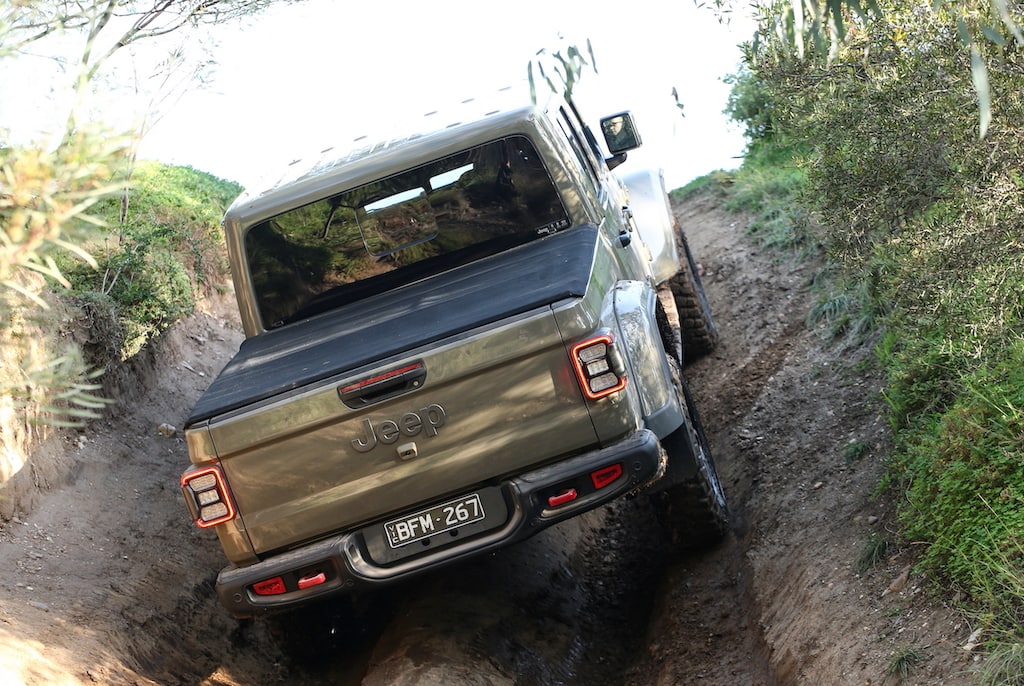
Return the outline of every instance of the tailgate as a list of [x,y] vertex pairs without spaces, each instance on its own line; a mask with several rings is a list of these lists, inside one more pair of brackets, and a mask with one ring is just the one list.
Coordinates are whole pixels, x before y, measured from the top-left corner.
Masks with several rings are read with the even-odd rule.
[[210,422],[211,436],[249,538],[260,555],[461,493],[599,442],[577,384],[551,308],[546,307],[473,333],[465,334],[361,372],[328,380],[311,389],[283,397],[254,410]]

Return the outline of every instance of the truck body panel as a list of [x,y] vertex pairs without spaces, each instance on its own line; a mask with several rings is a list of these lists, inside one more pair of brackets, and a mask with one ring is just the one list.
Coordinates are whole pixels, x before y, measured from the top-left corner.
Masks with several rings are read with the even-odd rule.
[[[338,391],[346,382],[324,384],[320,389],[278,401],[266,409],[211,425],[214,444],[229,443],[241,450],[219,449],[226,476],[257,555],[313,539],[337,528],[354,526],[533,466],[598,442],[594,429],[568,365],[564,346],[549,309],[459,340],[442,344],[416,358],[398,360],[398,366],[417,361],[427,371],[421,388],[355,411],[338,402]],[[248,425],[270,427],[255,442],[244,441]],[[287,457],[279,453],[287,445]]]
[[678,273],[681,257],[677,248],[673,215],[669,203],[663,175],[660,170],[642,169],[622,175],[622,180],[628,191],[630,211],[636,216],[642,217],[643,221],[637,223],[638,233],[651,254],[651,270],[653,279],[656,284],[664,283]]

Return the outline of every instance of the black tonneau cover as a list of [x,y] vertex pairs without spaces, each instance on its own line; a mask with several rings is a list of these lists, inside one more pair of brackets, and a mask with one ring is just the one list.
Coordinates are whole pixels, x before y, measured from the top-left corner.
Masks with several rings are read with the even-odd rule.
[[195,405],[187,426],[370,363],[420,345],[431,343],[467,330],[567,298],[585,296],[598,233],[592,225],[557,233],[432,278],[248,339]]

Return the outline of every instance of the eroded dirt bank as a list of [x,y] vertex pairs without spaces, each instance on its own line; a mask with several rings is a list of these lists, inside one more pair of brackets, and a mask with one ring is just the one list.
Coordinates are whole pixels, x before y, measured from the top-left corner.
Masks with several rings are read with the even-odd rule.
[[[670,567],[663,581],[659,607],[652,619],[648,653],[626,681],[637,684],[867,684],[900,683],[897,657],[912,660],[906,684],[967,684],[971,656],[961,648],[972,630],[962,617],[924,594],[924,579],[910,573],[911,553],[897,545],[889,497],[873,497],[889,446],[880,379],[870,370],[870,348],[843,348],[827,341],[806,326],[816,268],[752,246],[740,219],[717,208],[707,196],[676,209],[704,269],[704,284],[716,313],[722,343],[713,355],[692,365],[687,372],[735,512],[734,539],[717,549]],[[872,539],[889,540],[888,556],[870,569],[860,569],[861,560]]]
[[682,558],[670,555],[644,498],[623,501],[549,530],[513,549],[446,570],[359,604],[364,623],[354,623],[347,607],[324,608],[275,642],[262,622],[234,622],[221,611],[211,588],[222,558],[213,535],[188,525],[176,480],[188,458],[180,434],[159,431],[160,424],[177,425],[242,339],[226,302],[174,331],[161,349],[155,385],[118,416],[68,438],[61,453],[76,466],[72,483],[42,497],[33,513],[0,524],[0,682],[14,684],[209,684],[324,683],[375,686],[407,684],[689,684],[728,685],[900,683],[886,674],[895,655],[910,651],[922,658],[910,672],[910,684],[966,684],[968,622],[925,597],[921,579],[908,571],[909,553],[893,545],[886,561],[858,575],[858,558],[872,536],[889,537],[890,513],[886,500],[871,498],[888,445],[876,380],[862,363],[867,352],[829,347],[804,325],[814,271],[752,246],[740,218],[721,212],[708,197],[677,208],[696,255],[721,333],[721,348],[686,370],[734,510],[735,532],[715,550]]

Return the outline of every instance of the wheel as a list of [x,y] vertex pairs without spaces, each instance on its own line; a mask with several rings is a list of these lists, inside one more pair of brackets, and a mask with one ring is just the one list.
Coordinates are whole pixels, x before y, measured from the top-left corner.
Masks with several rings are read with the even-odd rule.
[[713,351],[718,342],[718,334],[697,268],[684,233],[677,227],[676,235],[680,252],[685,255],[685,266],[669,281],[679,315],[682,335],[684,357],[686,361],[696,359]]
[[[674,372],[674,376],[686,402],[689,418],[680,428],[661,441],[669,457],[669,466],[665,478],[668,482],[665,488],[651,494],[654,510],[670,538],[673,550],[680,552],[708,548],[721,541],[729,530],[729,515],[726,500],[705,433],[688,388],[682,378]],[[687,474],[680,474],[680,463],[696,466]]]

